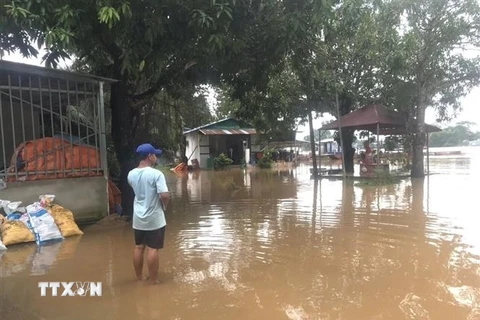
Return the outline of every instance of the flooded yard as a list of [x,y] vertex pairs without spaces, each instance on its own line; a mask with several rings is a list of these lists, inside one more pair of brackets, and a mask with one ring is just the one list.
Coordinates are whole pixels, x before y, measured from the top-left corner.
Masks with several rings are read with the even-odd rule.
[[[406,179],[396,184],[384,186],[358,186],[356,181],[311,180],[308,166],[301,166],[293,170],[233,170],[222,172],[204,171],[181,176],[166,174],[173,199],[167,213],[166,246],[160,253],[160,286],[135,281],[132,262],[133,236],[130,225],[117,221],[112,226],[88,227],[83,236],[70,238],[38,249],[36,244],[17,245],[0,254],[0,319],[82,319],[369,319],[480,319],[480,224],[479,207],[480,151],[473,147],[466,156],[430,157],[430,170],[435,173],[423,181]],[[39,281],[102,282],[102,297],[40,297]]]

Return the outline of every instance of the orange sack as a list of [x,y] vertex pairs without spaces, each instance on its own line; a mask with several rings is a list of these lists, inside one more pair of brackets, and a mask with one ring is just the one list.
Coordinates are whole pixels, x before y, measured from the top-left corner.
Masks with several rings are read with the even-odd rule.
[[[7,172],[11,174],[7,178],[7,182],[13,182],[17,180],[26,181],[93,176],[102,176],[100,151],[97,148],[86,145],[70,144],[70,141],[59,138],[46,137],[46,138],[28,141],[21,144],[16,148],[12,156],[10,165]],[[121,205],[121,192],[109,178],[108,183],[108,190],[110,213],[114,213],[116,208]],[[14,174],[17,170],[18,179]]]
[[[58,138],[46,138],[28,141],[19,145],[15,150],[12,156],[8,173],[13,173],[17,170],[22,180],[37,180],[61,178],[102,175],[101,170],[95,171],[91,169],[100,168],[100,156],[99,152],[95,147],[72,144],[68,141]],[[10,175],[7,181],[16,181],[15,177]],[[74,172],[68,170],[82,170]]]

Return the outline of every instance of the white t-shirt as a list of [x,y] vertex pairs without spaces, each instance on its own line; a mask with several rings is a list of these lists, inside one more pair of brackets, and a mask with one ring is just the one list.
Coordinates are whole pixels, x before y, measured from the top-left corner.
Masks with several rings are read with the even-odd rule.
[[159,193],[164,193],[168,192],[165,178],[163,173],[159,170],[149,167],[145,167],[143,168],[136,168],[130,171],[127,178],[129,184],[133,189],[135,196],[133,210],[133,228],[139,230],[155,230],[164,227],[166,223],[165,215],[161,201],[159,197]]

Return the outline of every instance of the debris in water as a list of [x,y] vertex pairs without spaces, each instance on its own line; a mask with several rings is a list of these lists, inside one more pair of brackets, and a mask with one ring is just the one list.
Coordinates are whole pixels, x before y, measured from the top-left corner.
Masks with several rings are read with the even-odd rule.
[[284,310],[288,318],[292,320],[305,320],[309,319],[309,318],[307,314],[302,307],[296,307],[289,305],[287,306],[286,306]]
[[426,320],[430,319],[430,315],[429,315],[428,311],[423,308],[420,303],[422,299],[410,292],[400,303],[399,307],[404,314],[406,319],[413,320],[419,319]]
[[463,285],[465,286],[457,287],[448,287],[448,290],[458,304],[471,308],[474,308],[478,306],[480,301],[480,294],[478,290],[468,286]]

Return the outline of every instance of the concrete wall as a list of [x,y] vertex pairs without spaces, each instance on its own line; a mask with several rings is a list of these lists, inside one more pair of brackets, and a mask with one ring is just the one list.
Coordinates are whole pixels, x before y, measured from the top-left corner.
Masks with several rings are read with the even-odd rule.
[[76,222],[81,223],[89,222],[103,218],[108,214],[108,185],[105,177],[90,177],[88,178],[80,178],[58,179],[34,181],[8,183],[7,188],[0,191],[0,199],[12,201],[22,201],[22,206],[26,206],[34,202],[39,201],[39,196],[43,194],[55,194],[55,203],[65,207],[73,212]]
[[186,135],[187,146],[186,149],[186,156],[189,157],[191,156],[190,160],[188,164],[192,166],[192,160],[196,158],[199,162],[200,168],[204,169],[207,168],[207,160],[210,155],[210,141],[209,136],[206,136],[197,132],[193,132]]
[[200,148],[198,144],[199,142],[198,132],[193,132],[186,135],[187,146],[186,147],[186,158],[190,157],[190,160],[188,164],[191,165],[191,160],[194,159],[199,159],[200,157]]
[[[4,99],[2,102],[1,116],[5,143],[4,147],[2,144],[2,139],[0,139],[0,171],[4,166],[9,167],[13,153],[17,146],[26,141],[36,139],[40,137],[41,128],[40,127],[39,112],[34,109],[33,112],[33,121],[32,118],[32,109],[29,103],[24,103],[23,106],[19,103],[13,102],[11,107],[9,100]],[[24,141],[22,129],[22,108],[23,110],[23,126],[25,130],[25,141]],[[6,165],[4,161],[3,149],[5,151]],[[12,124],[12,108],[13,110],[13,127]]]

